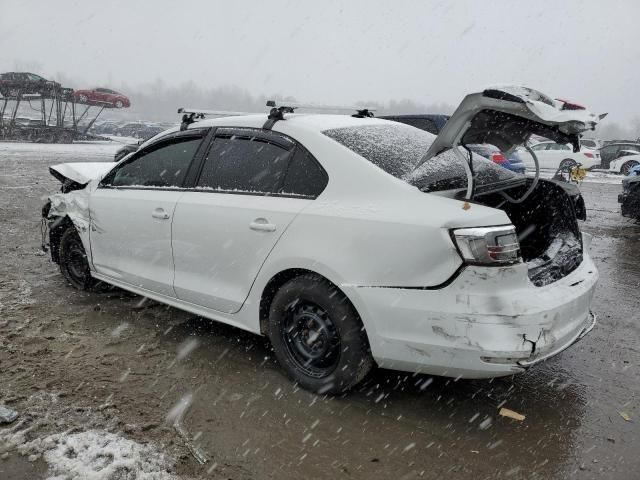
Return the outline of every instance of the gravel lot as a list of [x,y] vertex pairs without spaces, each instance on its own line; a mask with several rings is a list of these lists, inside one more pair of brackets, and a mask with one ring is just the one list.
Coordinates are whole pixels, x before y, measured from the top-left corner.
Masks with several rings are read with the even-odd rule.
[[[48,165],[73,161],[109,161],[119,145],[103,144],[44,145],[0,143],[0,403],[18,411],[21,417],[0,433],[0,479],[38,479],[62,472],[81,472],[72,460],[88,455],[85,465],[113,480],[126,478],[126,471],[138,471],[138,478],[231,478],[235,479],[364,478],[467,478],[480,479],[639,478],[640,362],[638,295],[640,284],[640,225],[620,216],[618,204],[619,179],[603,174],[592,174],[582,186],[589,217],[583,228],[594,236],[591,252],[602,275],[593,306],[600,319],[596,328],[584,340],[548,362],[520,376],[489,381],[458,381],[377,370],[360,389],[340,398],[313,395],[292,385],[281,373],[265,339],[158,304],[141,302],[141,298],[118,290],[101,293],[78,292],[66,284],[55,265],[40,249],[40,209],[47,195],[58,190],[58,182],[48,174]],[[521,422],[498,416],[501,405],[527,416]],[[100,456],[91,450],[96,441],[114,447],[109,455]]]

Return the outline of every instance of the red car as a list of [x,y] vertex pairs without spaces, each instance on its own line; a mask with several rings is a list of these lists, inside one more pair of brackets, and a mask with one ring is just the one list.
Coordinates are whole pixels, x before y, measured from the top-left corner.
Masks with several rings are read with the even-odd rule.
[[104,88],[97,88],[90,90],[75,90],[74,95],[76,102],[85,104],[109,107],[122,108],[127,108],[131,106],[129,98],[116,91]]

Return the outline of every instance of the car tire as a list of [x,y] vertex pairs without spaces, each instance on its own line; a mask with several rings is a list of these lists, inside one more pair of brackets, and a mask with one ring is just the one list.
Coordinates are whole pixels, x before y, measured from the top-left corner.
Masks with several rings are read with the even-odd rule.
[[89,98],[85,95],[80,95],[78,98],[80,103],[87,103],[88,99]]
[[324,278],[313,274],[309,274],[296,277],[283,285],[275,294],[269,310],[268,334],[277,359],[287,375],[305,389],[322,394],[329,393],[335,394],[349,390],[365,378],[374,364],[366,334],[359,316],[350,302],[342,292]]
[[569,172],[571,168],[577,166],[577,162],[575,160],[571,159],[565,159],[563,160],[562,160],[559,166],[560,171],[564,171]]
[[119,109],[123,107],[123,102],[119,100],[115,102],[115,107]]
[[91,275],[87,256],[81,240],[74,226],[69,226],[63,233],[60,240],[59,251],[59,266],[62,274],[73,287],[80,290],[91,290],[95,288],[97,282]]
[[634,160],[630,160],[632,161],[625,162],[621,167],[621,172],[624,176],[628,176],[630,172],[631,169],[640,164],[636,161]]
[[18,97],[20,94],[20,90],[15,88],[10,88],[8,91],[8,96],[11,97]]

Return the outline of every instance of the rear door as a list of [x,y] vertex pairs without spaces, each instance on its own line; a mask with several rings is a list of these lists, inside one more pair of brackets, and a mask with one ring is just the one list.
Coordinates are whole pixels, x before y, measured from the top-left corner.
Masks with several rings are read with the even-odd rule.
[[171,245],[171,225],[176,204],[183,191],[183,183],[189,168],[202,142],[205,130],[182,132],[169,136],[137,153],[109,173],[90,197],[90,212],[91,218],[90,239],[93,264],[96,272],[122,282],[160,294],[173,297],[173,265]]
[[218,129],[193,187],[180,198],[174,214],[172,239],[175,268],[174,286],[178,299],[226,313],[235,313],[241,308],[262,265],[278,240],[298,213],[322,191],[327,181],[326,173],[306,151],[290,139],[277,133],[251,129]]

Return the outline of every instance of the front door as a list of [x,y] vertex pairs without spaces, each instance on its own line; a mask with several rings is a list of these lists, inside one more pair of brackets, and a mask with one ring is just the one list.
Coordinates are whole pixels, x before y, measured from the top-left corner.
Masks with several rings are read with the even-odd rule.
[[90,198],[90,212],[91,218],[90,239],[93,265],[96,272],[131,285],[164,295],[175,296],[173,289],[173,265],[171,245],[171,225],[177,201],[183,193],[181,189],[186,173],[202,140],[202,134],[194,136],[174,135],[167,137],[136,154],[125,163],[118,165],[100,184]]

